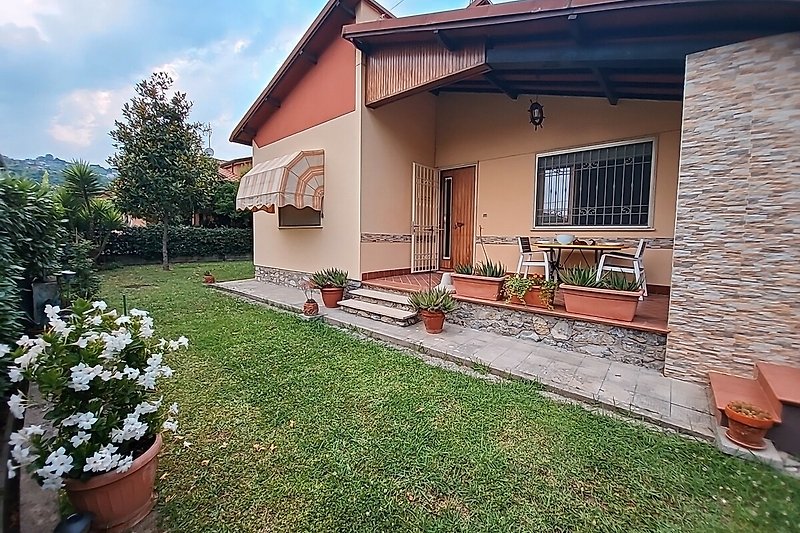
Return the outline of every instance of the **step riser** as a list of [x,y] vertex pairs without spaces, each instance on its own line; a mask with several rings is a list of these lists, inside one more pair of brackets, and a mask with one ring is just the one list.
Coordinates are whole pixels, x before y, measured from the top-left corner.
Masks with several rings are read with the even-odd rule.
[[415,316],[405,320],[397,319],[366,311],[344,307],[340,307],[341,310],[354,315],[385,323],[393,324],[402,327],[408,327],[418,322],[420,320]]
[[763,373],[759,372],[757,365],[756,367],[755,373],[756,375],[756,379],[764,392],[766,397],[770,404],[774,413],[776,413],[782,420],[782,411],[783,406],[782,402],[778,399],[765,376]]
[[800,457],[800,407],[789,405],[783,405],[782,423],[773,427],[767,434],[767,438],[773,441],[777,449],[778,449]]
[[413,309],[410,305],[406,304],[400,304],[374,298],[366,297],[359,295],[352,295],[353,299],[369,303],[397,309],[400,309],[408,311],[413,311]]

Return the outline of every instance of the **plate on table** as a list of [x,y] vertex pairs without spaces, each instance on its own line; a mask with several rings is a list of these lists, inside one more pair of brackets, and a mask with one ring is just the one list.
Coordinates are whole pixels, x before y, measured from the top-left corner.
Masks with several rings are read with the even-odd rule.
[[536,243],[534,244],[552,244],[555,242],[551,240],[538,240],[534,242]]
[[611,246],[622,246],[623,244],[622,242],[614,241],[607,241],[601,243],[602,245]]

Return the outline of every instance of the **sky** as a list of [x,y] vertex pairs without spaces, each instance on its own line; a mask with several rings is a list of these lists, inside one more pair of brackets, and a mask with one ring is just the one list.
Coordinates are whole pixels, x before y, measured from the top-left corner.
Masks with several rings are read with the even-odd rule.
[[[166,71],[175,79],[175,88],[187,93],[194,104],[191,120],[212,124],[211,145],[219,159],[229,159],[251,154],[248,147],[227,142],[231,132],[324,5],[326,0],[113,0],[0,0],[0,153],[17,159],[30,158],[49,153],[66,160],[81,158],[104,166],[113,149],[108,133],[121,114],[122,105],[134,95],[133,86],[156,70]],[[469,0],[401,0],[388,0],[383,4],[399,16],[464,7]]]

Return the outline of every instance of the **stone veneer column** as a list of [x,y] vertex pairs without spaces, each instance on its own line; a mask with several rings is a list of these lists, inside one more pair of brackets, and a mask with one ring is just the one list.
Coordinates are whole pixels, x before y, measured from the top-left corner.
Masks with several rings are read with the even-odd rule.
[[712,369],[751,377],[755,360],[800,365],[800,32],[739,43],[695,54],[687,57],[678,199],[675,233],[668,343],[665,365],[665,375],[703,383]]

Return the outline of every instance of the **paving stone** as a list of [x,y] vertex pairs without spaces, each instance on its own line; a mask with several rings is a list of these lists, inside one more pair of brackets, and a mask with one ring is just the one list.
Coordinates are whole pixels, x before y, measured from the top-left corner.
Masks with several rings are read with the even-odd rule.
[[766,439],[767,448],[763,450],[749,450],[738,445],[729,440],[725,435],[727,428],[721,426],[717,426],[715,431],[717,447],[724,453],[745,459],[757,461],[765,463],[777,468],[783,468],[784,463],[783,459],[770,440]]
[[671,388],[671,403],[699,411],[708,411],[710,408],[710,404],[707,387],[674,379],[670,380]]
[[599,360],[592,357],[585,357],[578,368],[577,373],[586,376],[590,376],[596,378],[601,385],[608,372],[610,366],[610,362],[603,360]]
[[671,396],[671,386],[670,379],[659,376],[653,376],[645,374],[640,374],[637,381],[636,388],[636,394],[642,394],[654,398],[663,400],[669,403]]
[[541,381],[550,384],[566,385],[571,382],[577,370],[577,366],[570,363],[556,360],[551,363],[543,372],[540,376]]
[[553,361],[551,359],[545,358],[531,352],[515,369],[515,374],[516,374],[528,379],[534,379],[538,380],[541,375]]
[[574,376],[567,385],[568,388],[574,390],[582,396],[588,398],[595,398],[598,396],[602,383],[602,378],[597,379],[597,377],[581,373],[579,367]]
[[[661,417],[670,417],[670,401],[642,394],[635,393],[632,404],[634,412],[638,412],[642,410],[659,415]],[[690,425],[686,425],[687,429],[689,429]]]

